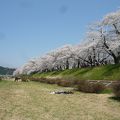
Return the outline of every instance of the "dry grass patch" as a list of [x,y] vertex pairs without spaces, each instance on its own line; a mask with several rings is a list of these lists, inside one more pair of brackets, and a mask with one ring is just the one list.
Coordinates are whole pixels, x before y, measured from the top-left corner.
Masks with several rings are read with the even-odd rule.
[[120,102],[119,102],[109,99],[112,95],[104,94],[92,94],[75,92],[75,94],[67,95],[54,95],[48,94],[52,91],[54,91],[60,89],[68,89],[66,88],[56,86],[58,85],[41,84],[43,83],[31,82],[26,83],[18,82],[19,83],[11,82],[6,82],[2,81],[4,82],[0,82],[0,120],[120,120],[120,113],[119,115],[120,107]]
[[115,95],[115,97],[120,99],[120,82],[113,85],[113,91]]

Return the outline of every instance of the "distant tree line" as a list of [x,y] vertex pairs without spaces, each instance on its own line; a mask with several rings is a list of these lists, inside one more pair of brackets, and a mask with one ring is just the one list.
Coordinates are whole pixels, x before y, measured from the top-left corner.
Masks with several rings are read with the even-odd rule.
[[15,70],[14,68],[8,68],[0,66],[0,75],[12,75]]

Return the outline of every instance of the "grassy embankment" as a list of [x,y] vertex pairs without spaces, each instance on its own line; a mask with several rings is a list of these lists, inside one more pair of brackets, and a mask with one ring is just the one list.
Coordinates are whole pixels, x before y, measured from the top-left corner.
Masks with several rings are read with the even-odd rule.
[[68,89],[69,88],[58,87],[60,86],[54,85],[46,84],[34,82],[21,82],[5,81],[1,81],[0,84],[0,120],[120,120],[120,113],[119,115],[120,107],[120,103],[117,101],[110,98],[114,95],[110,94],[92,94],[76,92],[74,94],[68,95],[54,95],[50,94],[51,91]]
[[68,78],[76,78],[82,80],[120,80],[120,64],[116,65],[109,65],[97,67],[89,68],[73,69],[69,70],[59,71],[50,72],[38,74],[38,73],[33,75],[33,77],[53,77]]

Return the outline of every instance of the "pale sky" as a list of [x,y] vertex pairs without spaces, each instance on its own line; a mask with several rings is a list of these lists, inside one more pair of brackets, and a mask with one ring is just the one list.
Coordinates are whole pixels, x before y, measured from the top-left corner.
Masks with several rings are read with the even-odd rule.
[[87,25],[101,19],[103,16],[110,12],[116,11],[120,6],[120,0],[0,0],[0,66],[11,67],[19,67],[30,59],[36,57],[38,57],[52,50],[65,44],[79,44],[84,37],[87,30]]

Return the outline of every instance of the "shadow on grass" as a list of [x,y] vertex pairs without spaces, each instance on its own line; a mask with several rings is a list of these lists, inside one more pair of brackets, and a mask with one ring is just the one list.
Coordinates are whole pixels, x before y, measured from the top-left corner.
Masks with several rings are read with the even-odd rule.
[[[106,71],[102,74],[105,76],[107,76],[111,75],[111,73],[116,69],[117,71],[120,67],[120,64],[115,64],[117,65],[109,65],[106,67]],[[111,72],[110,73],[110,71],[111,71]]]
[[62,74],[65,74],[63,75],[68,74],[72,74],[76,73],[76,71],[80,70],[77,68],[73,68],[75,69],[68,70],[63,72]]
[[93,69],[94,68],[84,68],[84,69],[77,72],[76,73],[75,75],[80,75],[81,73],[81,75],[85,74]]
[[120,97],[115,97],[114,95],[113,97],[109,97],[109,99],[114,100],[120,102]]
[[52,76],[60,74],[59,73],[59,71],[55,71],[50,74]]

